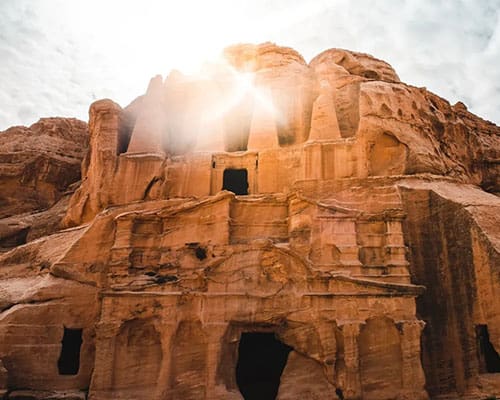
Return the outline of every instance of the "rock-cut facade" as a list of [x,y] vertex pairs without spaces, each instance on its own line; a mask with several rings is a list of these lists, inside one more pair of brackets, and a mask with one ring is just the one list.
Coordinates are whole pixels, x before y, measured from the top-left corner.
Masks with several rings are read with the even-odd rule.
[[[89,108],[88,151],[82,151],[81,180],[56,193],[58,210],[0,219],[0,323],[0,385],[8,399],[51,398],[194,400],[213,399],[269,399],[422,400],[446,395],[470,399],[500,392],[500,285],[499,188],[500,128],[470,113],[461,102],[454,105],[424,89],[402,83],[390,65],[371,56],[339,49],[326,50],[308,63],[294,50],[269,44],[235,46],[225,49],[225,62],[208,68],[205,74],[194,77],[172,72],[167,78],[153,77],[146,93],[124,109],[110,100],[98,100]],[[49,219],[55,222],[31,240],[27,233]]]

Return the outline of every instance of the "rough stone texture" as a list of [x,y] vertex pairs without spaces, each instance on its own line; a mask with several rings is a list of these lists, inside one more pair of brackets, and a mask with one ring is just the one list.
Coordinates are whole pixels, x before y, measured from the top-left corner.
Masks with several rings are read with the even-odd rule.
[[321,364],[311,359],[303,356],[293,351],[288,357],[286,367],[282,375],[277,400],[298,399],[302,399],[319,400],[327,398],[336,398],[335,392],[332,386],[328,381]]
[[[403,84],[389,64],[368,55],[336,49],[326,50],[307,64],[295,50],[269,44],[232,46],[225,51],[226,62],[209,67],[202,77],[189,77],[174,71],[164,80],[155,76],[146,93],[124,109],[107,99],[91,105],[89,127],[90,149],[82,165],[82,182],[70,199],[62,231],[38,239],[0,255],[0,359],[6,370],[5,385],[9,398],[79,398],[78,390],[88,392],[88,399],[242,399],[238,374],[243,334],[268,333],[290,349],[278,382],[277,399],[325,398],[383,400],[422,400],[430,398],[478,399],[500,394],[500,377],[485,364],[485,347],[500,350],[500,260],[498,164],[500,148],[500,128],[469,113],[463,104],[452,105],[426,90]],[[65,351],[64,328],[83,330],[78,373],[67,376],[58,373],[58,357]],[[45,214],[9,218],[4,226],[45,224]],[[64,197],[57,204],[57,214],[67,208]],[[489,343],[478,334],[488,331]]]
[[56,231],[60,228],[60,222],[66,212],[71,190],[71,185],[80,179],[80,165],[87,149],[88,143],[87,124],[73,118],[44,118],[29,127],[13,127],[0,133],[0,252]]
[[500,348],[500,283],[499,279],[500,255],[500,198],[468,185],[424,183],[404,183],[402,193],[405,206],[408,210],[407,227],[408,243],[412,252],[411,272],[414,279],[427,287],[427,295],[417,300],[417,313],[428,323],[423,335],[424,365],[430,394],[457,392],[457,396],[478,386],[478,372],[485,372],[477,357],[477,340],[475,328],[479,325],[488,325],[490,341],[496,350]]
[[84,122],[70,118],[44,118],[29,127],[12,127],[0,133],[0,176],[1,180],[0,201],[0,218],[32,211],[48,208],[58,200],[67,189],[70,184],[80,179],[80,164],[87,146],[87,127]]

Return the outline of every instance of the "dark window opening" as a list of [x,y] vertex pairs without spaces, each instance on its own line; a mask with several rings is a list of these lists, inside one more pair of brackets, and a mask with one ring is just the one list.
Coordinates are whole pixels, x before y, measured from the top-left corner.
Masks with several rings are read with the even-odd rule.
[[130,142],[132,133],[136,122],[136,115],[134,115],[130,112],[125,111],[122,115],[119,123],[117,139],[117,155],[127,152],[128,146]]
[[225,169],[223,176],[223,189],[233,192],[237,195],[248,195],[248,174],[246,169]]
[[80,362],[80,353],[82,341],[82,329],[71,329],[64,327],[64,331],[60,356],[58,362],[59,375],[77,375],[79,370]]
[[496,373],[500,372],[500,357],[499,355],[491,343],[489,339],[489,335],[487,325],[476,325],[476,333],[478,353],[480,373]]
[[245,400],[274,400],[277,395],[280,383],[280,378],[286,364],[291,347],[276,339],[274,333],[251,332],[253,333],[242,333],[238,350],[238,360],[236,368],[236,381],[239,389]]

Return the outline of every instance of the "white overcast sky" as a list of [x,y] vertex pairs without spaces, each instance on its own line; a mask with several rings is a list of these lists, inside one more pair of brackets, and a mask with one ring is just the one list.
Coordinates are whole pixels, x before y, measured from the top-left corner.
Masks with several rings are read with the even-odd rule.
[[369,53],[390,63],[403,81],[418,86],[424,86],[453,103],[461,101],[477,114],[500,125],[500,0],[208,0],[149,1],[145,0],[0,0],[0,130],[19,124],[28,125],[45,116],[71,116],[87,120],[88,107],[93,100],[108,97],[124,106],[144,92],[150,78],[156,74],[166,75],[173,68],[191,73],[203,60],[215,58],[225,46],[235,43],[272,41],[280,45],[293,47],[309,60],[324,49],[338,47]]

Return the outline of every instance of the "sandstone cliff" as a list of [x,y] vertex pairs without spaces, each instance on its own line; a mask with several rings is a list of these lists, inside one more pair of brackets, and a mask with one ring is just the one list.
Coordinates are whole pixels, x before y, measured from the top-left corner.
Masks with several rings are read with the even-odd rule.
[[[44,120],[30,128],[13,128],[0,135],[5,187],[0,232],[5,247],[16,247],[0,256],[0,391],[3,388],[8,399],[480,399],[500,395],[500,128],[470,113],[462,103],[452,104],[423,88],[402,83],[389,63],[365,54],[330,48],[307,63],[298,52],[271,44],[233,46],[224,51],[225,61],[210,67],[201,76],[186,76],[174,70],[167,78],[153,77],[145,93],[124,109],[111,100],[99,100],[89,107],[89,149],[81,164],[81,184],[70,185],[79,179],[77,165],[86,151],[85,125],[74,120]],[[32,164],[33,146],[8,147],[1,137],[17,130],[50,138],[42,143],[44,168],[24,167]]]
[[18,245],[61,229],[59,224],[67,209],[69,198],[66,194],[72,184],[78,181],[81,175],[80,167],[87,150],[88,142],[87,126],[84,122],[70,118],[45,118],[29,127],[13,127],[0,133],[0,250]]

